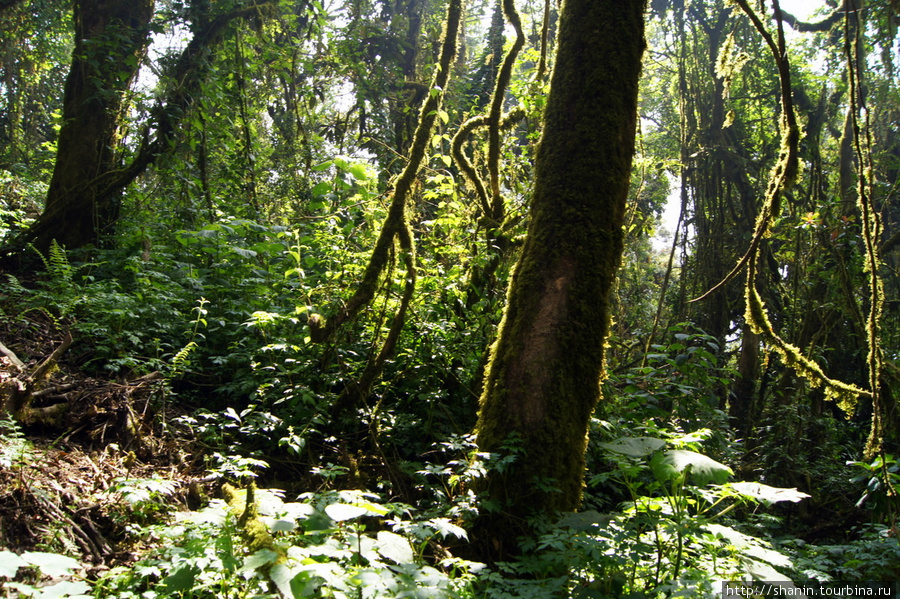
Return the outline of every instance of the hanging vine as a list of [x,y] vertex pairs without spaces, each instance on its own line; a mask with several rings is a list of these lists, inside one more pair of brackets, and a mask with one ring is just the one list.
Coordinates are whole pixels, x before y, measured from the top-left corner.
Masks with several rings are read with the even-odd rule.
[[318,314],[311,315],[308,321],[311,339],[316,342],[325,342],[346,322],[358,314],[375,297],[381,276],[392,262],[395,243],[400,249],[401,259],[405,269],[404,289],[389,331],[377,355],[370,357],[362,375],[356,383],[347,386],[336,403],[333,412],[339,412],[367,395],[372,385],[382,371],[385,361],[394,352],[416,285],[415,245],[407,214],[407,206],[419,172],[425,161],[433,128],[440,112],[444,91],[447,85],[456,51],[462,10],[462,0],[449,0],[441,44],[441,51],[429,91],[420,111],[418,124],[415,130],[406,165],[394,182],[394,188],[388,212],[362,278],[354,293],[334,315],[327,319]]
[[[874,393],[851,384],[829,378],[817,363],[805,356],[801,349],[787,342],[774,331],[763,301],[756,287],[756,278],[760,247],[771,228],[775,218],[781,211],[781,203],[785,193],[794,183],[798,170],[798,155],[799,131],[793,105],[790,72],[780,8],[778,0],[773,0],[775,18],[777,29],[777,40],[773,38],[746,0],[734,0],[749,18],[772,52],[779,76],[782,114],[780,123],[781,143],[778,161],[771,171],[762,209],[758,215],[753,236],[747,251],[728,275],[719,283],[695,301],[704,299],[730,281],[746,268],[747,272],[745,291],[746,308],[745,317],[753,332],[761,336],[798,375],[806,379],[812,387],[823,387],[826,398],[835,401],[847,414],[852,413],[859,396],[871,397]],[[873,267],[878,256],[869,253],[876,248],[867,244],[868,261]]]
[[[861,229],[865,250],[865,260],[864,271],[868,277],[870,304],[866,322],[868,380],[873,402],[873,412],[870,432],[864,454],[870,456],[883,451],[883,420],[884,408],[881,387],[883,360],[880,331],[884,299],[883,284],[879,274],[881,262],[879,245],[882,228],[880,216],[874,204],[872,190],[874,182],[874,166],[872,162],[872,142],[868,111],[865,105],[865,95],[861,85],[859,68],[863,62],[860,52],[860,25],[852,26],[851,17],[859,14],[855,0],[848,0],[844,21],[845,40],[844,48],[848,69],[850,116],[852,123],[854,153],[858,167],[857,188],[857,203],[861,218]],[[859,118],[860,113],[864,115],[862,125]]]

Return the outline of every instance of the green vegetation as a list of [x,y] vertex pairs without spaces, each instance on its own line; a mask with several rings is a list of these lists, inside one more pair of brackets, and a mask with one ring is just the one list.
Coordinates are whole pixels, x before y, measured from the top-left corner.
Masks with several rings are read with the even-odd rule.
[[[553,2],[397,0],[123,2],[0,0],[0,596],[12,598],[651,598],[716,595],[723,581],[900,582],[900,367],[900,253],[897,3],[878,0],[826,2],[806,20],[775,13],[771,2],[601,0]],[[637,95],[625,84],[642,64]]]

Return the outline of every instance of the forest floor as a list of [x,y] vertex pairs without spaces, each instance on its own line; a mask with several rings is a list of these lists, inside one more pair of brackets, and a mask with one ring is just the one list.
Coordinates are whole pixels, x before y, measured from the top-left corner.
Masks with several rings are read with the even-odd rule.
[[[34,395],[32,407],[41,408],[64,403],[66,408],[53,423],[14,425],[8,415],[0,414],[0,548],[14,552],[37,551],[77,556],[97,574],[109,568],[134,562],[141,548],[128,545],[126,530],[133,512],[126,507],[124,494],[141,490],[128,481],[160,480],[171,494],[169,501],[189,505],[205,483],[203,467],[189,440],[180,435],[174,413],[160,414],[151,408],[163,382],[152,375],[133,380],[89,378],[80,373],[80,357],[77,339]],[[0,382],[17,377],[21,380],[63,343],[66,335],[50,318],[30,314],[28,319],[0,319],[0,340],[25,366],[23,374],[10,358],[0,353]]]

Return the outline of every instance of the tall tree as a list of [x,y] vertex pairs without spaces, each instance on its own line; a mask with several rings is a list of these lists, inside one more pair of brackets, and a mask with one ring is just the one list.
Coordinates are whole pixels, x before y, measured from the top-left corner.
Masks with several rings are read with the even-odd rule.
[[141,143],[133,157],[127,164],[122,160],[119,141],[128,91],[137,74],[149,40],[156,0],[133,3],[119,1],[77,0],[75,8],[76,43],[64,93],[63,122],[58,141],[56,162],[43,213],[12,247],[22,246],[22,241],[32,241],[38,249],[46,249],[53,240],[69,248],[97,245],[111,232],[119,216],[122,192],[167,149],[194,103],[203,93],[202,84],[210,69],[210,54],[222,40],[233,21],[250,20],[260,23],[273,15],[273,4],[251,0],[221,12],[212,12],[203,0],[195,0],[188,12],[192,37],[180,54],[163,71],[161,96],[136,135]]
[[588,421],[599,398],[609,314],[608,298],[623,249],[623,224],[635,138],[638,83],[644,46],[644,0],[567,0],[561,10],[558,52],[544,116],[544,132],[536,158],[534,191],[528,235],[510,284],[507,306],[490,362],[477,425],[477,444],[482,451],[496,453],[512,452],[516,457],[505,469],[490,472],[485,488],[496,509],[482,514],[475,530],[475,543],[485,558],[496,559],[515,552],[515,533],[527,532],[530,517],[577,509],[581,497]]
[[94,0],[76,0],[74,7],[76,35],[71,67],[65,85],[63,104],[63,122],[58,141],[56,162],[47,197],[45,210],[31,231],[38,247],[46,248],[53,239],[68,247],[79,247],[99,241],[98,235],[116,221],[119,209],[117,194],[99,195],[96,183],[99,177],[115,168],[117,141],[125,95],[139,69],[140,61],[146,51],[155,4],[154,0],[116,0],[105,2]]

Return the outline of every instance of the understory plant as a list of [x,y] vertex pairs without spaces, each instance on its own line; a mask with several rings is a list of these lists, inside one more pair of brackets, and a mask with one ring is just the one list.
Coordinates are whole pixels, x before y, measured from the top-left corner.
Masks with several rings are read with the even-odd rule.
[[135,566],[115,568],[95,585],[97,597],[142,598],[150,597],[271,598],[329,597],[340,598],[379,597],[461,597],[467,592],[479,565],[439,554],[439,543],[443,538],[465,536],[465,532],[446,518],[416,519],[408,506],[380,502],[378,496],[362,491],[341,491],[302,495],[295,502],[285,501],[283,492],[273,489],[257,489],[252,484],[246,489],[225,488],[225,498],[214,500],[201,510],[178,514],[172,522],[145,528],[145,540],[152,549]]
[[732,469],[700,452],[702,443],[710,434],[709,430],[669,437],[622,437],[600,445],[615,468],[603,475],[627,492],[629,498],[614,511],[603,513],[591,509],[564,515],[539,536],[523,545],[526,557],[504,565],[495,573],[489,574],[486,595],[493,598],[526,597],[598,597],[719,596],[721,581],[786,580],[794,567],[791,557],[776,549],[770,541],[745,530],[733,516],[748,509],[783,502],[797,502],[809,496],[794,489],[775,488],[758,482],[729,482]]

